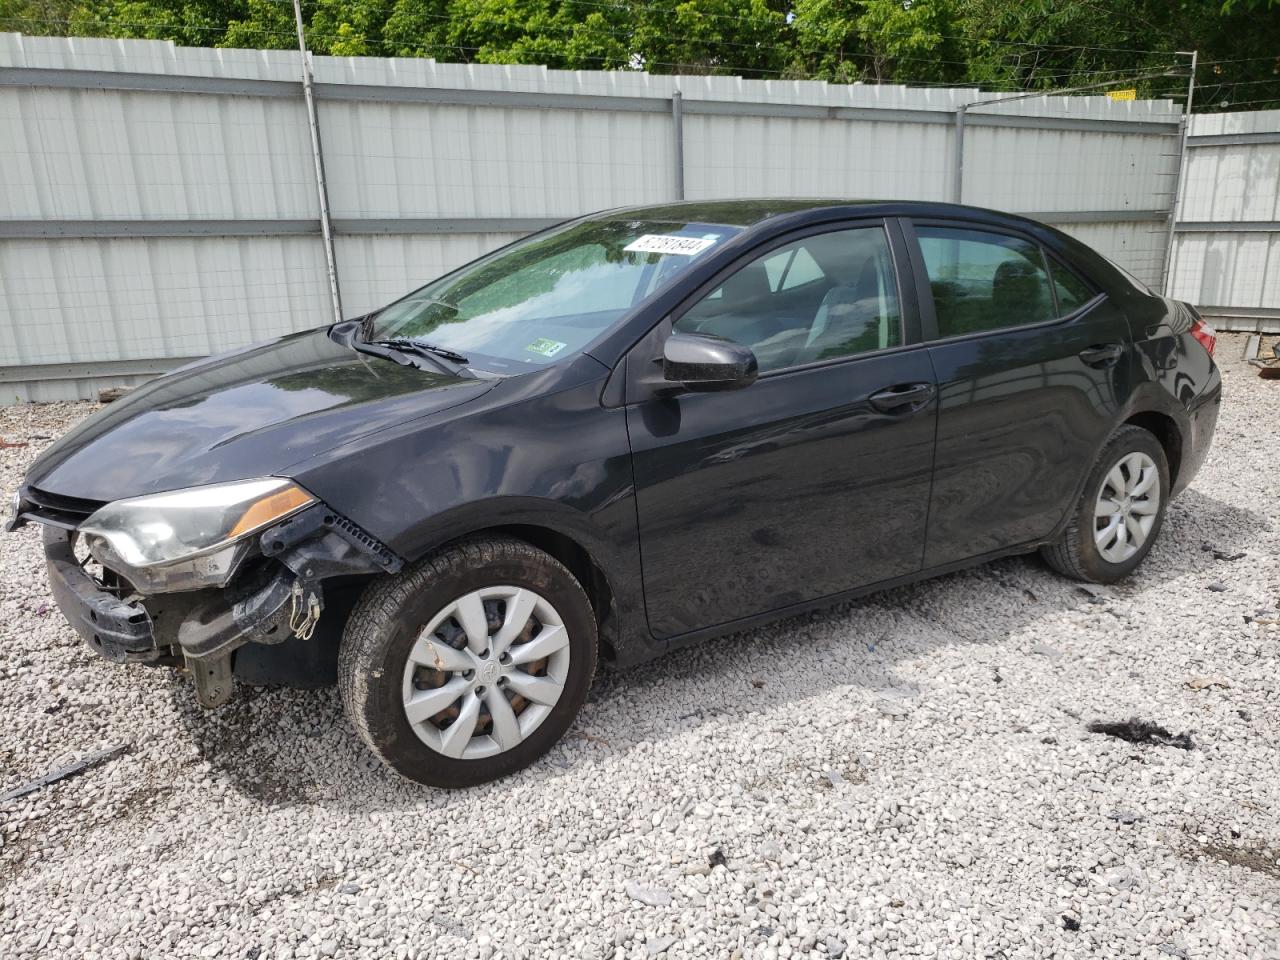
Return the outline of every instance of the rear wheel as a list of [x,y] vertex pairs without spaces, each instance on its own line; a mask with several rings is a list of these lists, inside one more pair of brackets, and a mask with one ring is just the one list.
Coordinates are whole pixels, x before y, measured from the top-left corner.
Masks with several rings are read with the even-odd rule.
[[591,605],[576,578],[554,558],[524,542],[506,538],[488,538],[452,546],[395,577],[372,585],[351,614],[339,656],[339,684],[347,714],[361,737],[378,756],[407,778],[436,786],[462,787],[498,778],[528,765],[547,751],[570,726],[586,697],[596,663],[596,627]]
[[1128,424],[1120,428],[1104,448],[1089,477],[1075,511],[1059,543],[1043,547],[1041,552],[1050,566],[1062,574],[1084,581],[1107,583],[1122,579],[1138,566],[1151,549],[1161,527],[1169,492],[1169,470],[1162,446],[1150,432]]

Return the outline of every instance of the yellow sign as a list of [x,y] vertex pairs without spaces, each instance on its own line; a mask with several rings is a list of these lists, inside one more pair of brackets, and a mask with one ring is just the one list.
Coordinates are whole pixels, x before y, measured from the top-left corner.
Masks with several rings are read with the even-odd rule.
[[1106,94],[1110,99],[1118,101],[1132,101],[1136,99],[1136,89],[1130,88],[1111,91]]

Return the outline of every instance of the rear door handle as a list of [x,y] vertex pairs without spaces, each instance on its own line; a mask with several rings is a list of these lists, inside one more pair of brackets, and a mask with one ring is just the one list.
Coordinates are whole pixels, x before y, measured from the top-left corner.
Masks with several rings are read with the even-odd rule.
[[896,385],[876,392],[869,397],[869,402],[876,410],[887,413],[904,412],[915,409],[926,403],[933,397],[935,389],[932,383],[913,383]]
[[1123,344],[1112,343],[1091,346],[1080,352],[1079,357],[1088,366],[1098,368],[1104,368],[1112,366],[1117,363],[1123,353]]

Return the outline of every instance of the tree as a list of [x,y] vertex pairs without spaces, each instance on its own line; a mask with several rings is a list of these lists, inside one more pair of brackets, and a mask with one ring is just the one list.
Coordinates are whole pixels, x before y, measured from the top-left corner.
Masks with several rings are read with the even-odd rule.
[[393,0],[388,18],[383,27],[384,50],[389,56],[428,57],[443,60],[467,60],[447,46],[447,27],[450,17],[448,11],[450,0]]
[[384,28],[392,12],[393,0],[319,0],[310,18],[309,47],[317,52],[337,56],[384,56],[389,54],[384,38]]
[[278,0],[247,0],[245,10],[242,16],[227,23],[224,36],[216,45],[221,47],[271,49],[297,48],[296,28],[292,5]]
[[964,80],[965,66],[956,37],[961,28],[953,0],[797,0],[794,19],[798,72],[836,82],[911,80],[918,82],[941,82]]
[[786,4],[761,0],[655,0],[633,6],[636,26],[634,48],[636,66],[654,73],[727,74],[749,77],[775,77],[786,71],[792,58]]
[[534,63],[562,69],[616,69],[628,66],[631,37],[625,11],[619,8],[564,0],[455,0],[449,5],[448,42],[464,59],[488,63]]

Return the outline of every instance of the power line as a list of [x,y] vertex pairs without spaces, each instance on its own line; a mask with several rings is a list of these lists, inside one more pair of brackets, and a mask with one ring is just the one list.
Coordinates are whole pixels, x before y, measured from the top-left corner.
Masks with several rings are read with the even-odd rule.
[[[542,23],[533,29],[498,18],[481,14],[470,17],[471,23],[482,23],[505,28],[516,27],[529,37],[556,30],[570,37],[576,36],[578,24],[554,23]],[[786,55],[804,57],[805,53],[792,44],[735,41],[726,39],[699,41],[713,47],[732,47],[757,51],[783,51]],[[677,42],[686,42],[688,38],[676,35],[634,30],[622,31],[596,27],[593,32],[628,41],[629,48],[642,37]],[[971,61],[901,55],[886,55],[885,59],[895,62],[909,62],[933,65],[971,66]],[[1064,70],[1041,74],[1038,78],[1045,79],[1099,75],[1123,72],[1117,69],[1080,71]],[[454,18],[448,15],[422,12],[417,16],[437,21],[452,22]],[[879,55],[870,51],[849,51],[849,59],[870,59]],[[615,4],[592,3],[587,5],[609,7],[615,9],[632,9]],[[485,47],[466,47],[444,44],[440,46],[479,51]],[[695,11],[696,15],[707,17],[725,17],[719,14],[705,14]],[[745,70],[768,71],[762,67],[749,67]],[[1007,57],[1018,55],[1010,51],[999,55]],[[1020,65],[1008,64],[1007,69],[1018,69]],[[794,68],[785,68],[779,73],[790,73]],[[665,65],[674,65],[663,61],[650,61]],[[1032,66],[1029,71],[1033,73],[1039,68]],[[593,57],[598,60],[608,60],[604,57]]]
[[[1237,108],[1257,104],[1271,104],[1276,105],[1277,109],[1280,109],[1280,96],[1269,98],[1262,98],[1243,101],[1227,101],[1227,105],[1233,108]],[[1192,113],[1203,114],[1222,111],[1206,109],[1194,109]]]
[[[941,40],[955,40],[979,46],[1008,46],[1040,51],[1103,52],[1133,53],[1151,56],[1178,56],[1177,52],[1144,48],[1042,43],[1031,41],[1019,41],[951,34],[931,33],[931,37]],[[45,18],[7,17],[2,21],[43,23],[70,26],[86,26],[97,23],[143,28],[206,32],[224,32],[233,24],[243,24],[262,34],[270,36],[293,36],[292,32],[268,29],[244,20],[232,21],[225,27],[204,27],[192,24],[144,23],[115,20],[84,22]],[[779,26],[777,19],[692,11],[697,17],[748,23],[763,23]],[[717,40],[712,43],[755,49],[783,49],[798,53],[791,45],[774,43],[765,44],[723,40]],[[634,14],[635,8],[628,4],[608,3],[597,0],[573,0],[575,5],[617,10]],[[876,30],[859,34],[864,41],[882,37],[902,37],[919,39],[919,32]],[[326,39],[359,40],[370,43],[370,38],[360,35],[319,34],[308,31],[309,36]],[[967,65],[968,61],[899,57],[889,57],[895,60],[918,59],[922,62]],[[473,16],[473,20],[484,19],[496,25],[508,26],[503,20]],[[683,40],[687,38],[664,34],[654,34],[658,39]],[[447,15],[424,13],[427,18],[450,21]],[[451,44],[438,45],[477,51],[483,48]],[[549,24],[541,28],[552,27],[573,30],[570,25]],[[611,37],[628,35],[606,30]],[[856,54],[869,57],[875,54]],[[1217,63],[1230,61],[1211,61]]]
[[[127,27],[152,30],[168,30],[178,33],[189,30],[225,34],[233,26],[244,25],[252,34],[296,38],[296,33],[269,29],[247,21],[233,21],[225,27],[204,27],[162,22],[138,22],[118,20],[99,20],[87,22],[50,18],[26,18],[0,17],[0,23],[35,23],[79,28],[110,27]],[[703,66],[746,74],[769,74],[784,78],[793,73],[795,68],[774,69],[723,62]],[[483,53],[487,48],[453,43],[425,43],[415,49],[458,53]],[[309,39],[322,39],[371,42],[370,38],[357,34],[340,35],[315,33],[308,30],[306,34]],[[699,65],[649,59],[642,61],[648,66],[687,68]],[[613,62],[611,58],[597,55],[577,54],[576,59],[604,63]]]
[[[250,21],[233,21],[222,27],[175,23],[130,21],[110,19],[85,22],[52,18],[0,17],[0,23],[35,23],[84,29],[120,27],[153,30],[168,30],[175,33],[198,32],[224,35],[233,27],[243,26],[249,33],[270,37],[296,37],[293,31],[274,30]],[[1037,88],[1020,86],[1017,78],[992,78],[985,80],[926,81],[907,78],[895,78],[889,81],[867,80],[856,81],[867,86],[901,86],[993,89],[997,92],[1023,92]],[[776,69],[754,65],[742,65],[724,61],[710,64],[696,64],[640,58],[645,67],[667,67],[677,70],[700,66],[743,74],[766,74],[782,78],[811,79],[806,76],[796,76],[796,65]],[[1091,76],[1124,75],[1121,69],[1067,70],[1040,72],[1038,67],[1032,65],[1021,82],[1029,84],[1059,79]],[[418,49],[457,55],[481,53],[490,48],[453,43],[429,43],[420,45]],[[884,58],[894,63],[907,62],[941,66],[972,66],[966,61],[906,56],[888,56]],[[361,34],[330,34],[307,31],[308,37],[318,40],[377,42]],[[780,49],[796,55],[799,51],[782,44],[750,44],[731,41],[713,41],[719,44],[757,49]],[[616,63],[617,59],[601,55],[578,54],[576,59],[605,64]],[[866,60],[877,56],[869,52],[850,52],[850,58]],[[587,3],[587,5],[621,9],[631,9],[615,4]],[[996,69],[1019,70],[1021,65],[997,64]],[[657,39],[676,40],[683,39],[667,34],[653,34]],[[548,26],[572,32],[572,25],[553,24]],[[720,14],[704,14],[709,17],[743,19]],[[433,19],[448,20],[446,15],[425,14]],[[1062,47],[1069,50],[1108,49],[1104,48]],[[489,19],[488,22],[502,25],[500,21]]]
[[1233,64],[1265,61],[1280,64],[1280,53],[1268,56],[1252,57],[1248,58],[1228,59],[1201,61],[1199,65],[1200,67],[1224,64]]
[[[179,32],[186,31],[225,34],[233,26],[243,25],[251,28],[255,33],[267,36],[279,36],[297,39],[294,31],[271,30],[248,21],[231,21],[223,27],[155,22],[139,22],[110,19],[106,20],[74,21],[62,19],[23,17],[0,17],[0,23],[22,24],[27,23],[72,27],[80,29],[107,28],[114,26]],[[368,40],[360,35],[323,34],[307,31],[307,36],[319,39],[346,40]],[[106,39],[152,39],[148,38],[124,38],[102,37]],[[87,34],[77,34],[74,36],[94,36]]]
[[1253,80],[1237,81],[1225,81],[1204,83],[1199,85],[1201,88],[1249,86],[1263,84],[1274,84],[1280,87],[1280,76],[1277,77]]
[[1275,96],[1243,101],[1243,103],[1280,103],[1280,77],[1259,80],[1241,81],[1225,81],[1201,85],[1201,103],[1207,106],[1238,106],[1242,103],[1233,100],[1237,88],[1268,84],[1276,87]]

